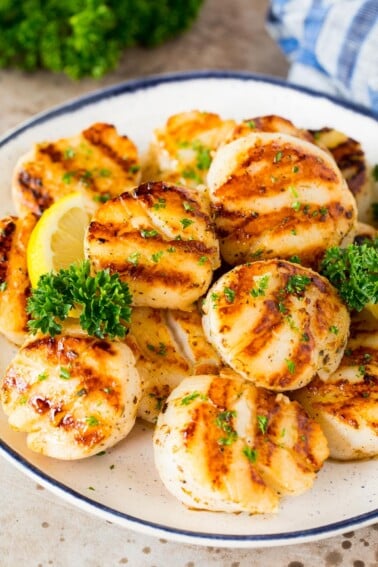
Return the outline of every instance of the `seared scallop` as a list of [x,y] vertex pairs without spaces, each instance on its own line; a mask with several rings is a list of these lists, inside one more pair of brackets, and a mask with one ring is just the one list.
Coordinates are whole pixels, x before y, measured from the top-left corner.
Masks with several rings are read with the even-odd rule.
[[314,142],[320,146],[328,149],[333,156],[343,176],[346,180],[349,188],[356,199],[359,215],[362,220],[367,220],[372,196],[372,183],[370,183],[370,172],[365,157],[363,149],[360,143],[342,132],[328,127],[325,127],[319,130],[312,130],[311,132],[314,137]]
[[328,441],[331,457],[341,460],[361,459],[378,455],[378,330],[352,332],[345,354],[338,369],[324,381],[317,377],[304,388],[295,393],[295,397],[299,400],[306,410],[320,425]]
[[213,157],[213,153],[225,140],[229,138],[236,124],[233,120],[223,120],[218,114],[194,110],[173,115],[169,117],[164,127],[155,130],[154,137],[149,150],[143,176],[144,180],[163,180],[171,183],[193,187],[197,187],[205,182],[207,172]]
[[30,283],[27,270],[26,250],[28,241],[37,219],[36,215],[31,213],[21,218],[13,216],[6,217],[0,220],[0,332],[13,342],[17,344],[22,344],[27,336],[27,330],[28,316],[26,310],[27,301],[30,293]]
[[138,306],[148,306],[156,308],[189,309],[193,303],[206,292],[211,282],[213,270],[219,266],[219,251],[214,229],[207,205],[194,190],[158,182],[143,184],[131,192],[127,192],[101,206],[94,215],[86,236],[86,253],[94,272],[104,269],[119,273],[122,280],[128,283],[133,296],[133,305]]
[[223,276],[210,288],[203,306],[204,313],[203,320],[205,334],[227,364],[244,377],[259,386],[278,391],[293,390],[305,385],[317,374],[326,377],[336,370],[343,354],[348,335],[350,319],[348,311],[333,287],[326,279],[310,269],[290,262],[278,260],[268,260],[235,267]]
[[143,395],[138,408],[138,416],[155,424],[159,413],[166,399],[170,393],[185,377],[206,372],[217,373],[221,365],[220,359],[216,352],[206,339],[203,331],[200,314],[197,309],[186,312],[175,310],[161,310],[143,307],[133,309],[130,331],[126,339],[136,358],[136,366],[142,381],[143,389]]
[[51,142],[44,142],[36,144],[33,149],[19,160],[14,171],[12,189],[15,206],[20,215],[30,211],[40,214],[62,196],[75,191],[81,191],[86,198],[88,208],[91,212],[101,203],[137,185],[140,179],[140,165],[136,145],[126,136],[120,135],[112,124],[95,123],[77,135]]
[[328,455],[327,442],[318,424],[307,416],[298,403],[292,402],[283,394],[277,394],[258,387],[231,372],[220,376],[204,375],[185,379],[171,394],[159,417],[154,434],[154,454],[156,467],[166,488],[183,503],[190,508],[230,512],[269,513],[277,511],[280,496],[299,494],[311,488],[317,472]]
[[257,259],[277,257],[288,259],[297,255],[304,264],[317,268],[319,261],[328,247],[352,241],[356,225],[357,211],[355,200],[331,155],[308,141],[290,135],[264,132],[251,134],[236,140],[219,148],[210,167],[207,180],[215,215],[215,222],[222,256],[227,263],[234,265]]
[[79,459],[91,456],[112,446],[127,436],[134,424],[141,391],[141,386],[133,354],[126,344],[91,338],[74,328],[56,337],[42,336],[30,337],[9,365],[1,382],[1,399],[4,412],[8,417],[9,425],[15,430],[27,433],[27,444],[30,449],[47,456],[64,460]]

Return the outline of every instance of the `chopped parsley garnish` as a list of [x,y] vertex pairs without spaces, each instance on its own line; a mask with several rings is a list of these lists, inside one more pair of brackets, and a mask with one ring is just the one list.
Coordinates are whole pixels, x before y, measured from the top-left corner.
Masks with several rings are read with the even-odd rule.
[[195,150],[197,154],[196,163],[197,168],[202,171],[205,170],[209,169],[212,160],[209,148],[205,147],[204,145],[199,142],[194,142],[193,147]]
[[295,362],[289,359],[285,359],[286,364],[288,369],[290,373],[290,374],[294,374],[296,369],[296,367]]
[[7,288],[7,283],[8,282],[4,281],[0,283],[0,292],[2,292],[6,290]]
[[257,415],[257,421],[259,430],[265,435],[267,431],[268,425],[268,417],[264,415]]
[[64,159],[73,159],[71,158],[75,157],[76,153],[74,149],[70,147],[69,147],[64,150]]
[[61,379],[67,380],[71,378],[71,373],[69,369],[64,367],[60,367],[60,371],[59,376]]
[[204,265],[208,260],[207,256],[201,256],[198,261],[199,266],[200,265]]
[[164,254],[164,250],[163,252],[162,250],[157,252],[153,254],[152,253],[152,258],[153,262],[158,263],[163,255]]
[[184,219],[180,219],[180,222],[183,227],[183,229],[185,229],[190,226],[190,225],[194,223],[194,221],[190,219],[186,218],[182,218]]
[[290,191],[293,196],[293,197],[297,199],[299,195],[298,196],[298,192],[296,188],[295,188],[292,184],[289,188]]
[[301,203],[299,201],[295,201],[292,205],[292,207],[296,212],[300,212],[299,211],[301,207]]
[[104,203],[111,199],[111,197],[112,197],[110,193],[105,193],[101,194],[98,194],[93,197],[93,199],[95,202]]
[[216,307],[217,302],[219,298],[218,294],[214,292],[212,292],[210,297],[214,308]]
[[193,211],[194,209],[193,205],[187,201],[183,201],[183,203],[182,204],[185,211]]
[[264,276],[255,279],[258,279],[258,286],[250,290],[250,294],[254,297],[264,296],[268,286],[269,282],[269,275],[264,275]]
[[247,126],[252,129],[256,128],[256,124],[254,120],[248,120],[246,123]]
[[66,319],[73,308],[81,309],[79,320],[81,327],[90,335],[99,338],[123,338],[128,330],[127,324],[130,320],[131,312],[131,296],[128,285],[121,281],[118,274],[110,274],[109,270],[101,270],[93,276],[90,275],[90,265],[87,260],[79,264],[74,264],[66,269],[61,269],[58,273],[50,272],[42,275],[36,288],[32,292],[27,304],[27,311],[31,316],[28,326],[32,333],[39,331],[54,336],[60,333],[62,329],[61,323]]
[[41,373],[37,376],[37,380],[39,381],[43,381],[47,379],[48,377],[48,376],[47,372],[43,372]]
[[258,455],[257,450],[248,446],[245,446],[242,451],[243,453],[251,463],[255,463],[257,461],[257,457]]
[[273,161],[273,163],[277,163],[280,162],[283,156],[282,152],[280,151],[278,151],[275,155]]
[[218,427],[227,435],[218,439],[218,444],[223,445],[230,445],[235,442],[238,437],[237,433],[231,424],[232,418],[236,417],[237,413],[235,410],[226,410],[219,413],[216,418],[215,422],[217,427]]
[[182,398],[180,404],[185,406],[190,404],[193,401],[198,398],[205,401],[207,400],[207,397],[203,394],[197,391],[195,391]]
[[293,174],[294,173],[298,173],[299,169],[300,168],[296,165],[294,165],[292,169]]
[[310,338],[308,334],[309,333],[304,332],[303,334],[302,332],[301,338],[301,342],[309,342]]
[[95,426],[99,425],[99,420],[94,416],[90,416],[86,418],[86,421],[89,426]]
[[132,173],[136,173],[140,171],[140,165],[136,164],[134,164],[129,167],[129,172]]
[[162,209],[166,207],[166,199],[159,197],[156,203],[154,203],[153,208],[153,209],[158,210]]
[[137,251],[134,251],[127,257],[127,261],[131,263],[135,266],[139,265],[138,264],[141,253]]
[[70,184],[75,174],[75,172],[65,172],[62,177],[62,181],[67,184]]
[[149,230],[143,229],[140,232],[141,236],[144,238],[152,238],[158,235],[158,232],[154,229]]
[[196,183],[201,183],[202,181],[201,177],[196,172],[195,170],[191,168],[186,168],[182,173],[182,177],[183,175],[184,179],[188,179],[198,182]]
[[294,263],[301,264],[302,262],[299,256],[295,255],[294,255],[289,258],[289,259],[290,262]]
[[285,290],[289,293],[299,294],[303,293],[305,289],[311,282],[311,278],[307,276],[297,274],[289,277]]
[[154,344],[147,343],[147,348],[151,351],[155,353],[160,356],[165,356],[167,353],[167,349],[166,345],[162,342],[160,342],[158,346],[152,345]]
[[336,335],[338,334],[339,330],[337,326],[332,325],[332,326],[329,327],[329,332]]
[[374,304],[378,303],[378,239],[372,240],[366,240],[361,244],[351,244],[345,248],[333,247],[327,250],[321,265],[321,273],[328,278],[331,283],[338,289],[339,294],[350,309],[361,311],[365,305],[370,303]]
[[229,303],[233,303],[235,299],[236,292],[232,289],[228,287],[224,287],[223,292],[227,302]]

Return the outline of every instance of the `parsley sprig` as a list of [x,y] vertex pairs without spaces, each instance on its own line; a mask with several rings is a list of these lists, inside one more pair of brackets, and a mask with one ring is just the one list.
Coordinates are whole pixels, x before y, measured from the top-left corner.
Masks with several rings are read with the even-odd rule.
[[375,304],[378,303],[378,238],[372,241],[366,240],[361,244],[352,244],[345,248],[333,247],[327,250],[321,265],[321,271],[338,290],[341,297],[350,309],[361,311],[365,305],[371,303]]
[[93,276],[90,275],[90,266],[88,260],[78,264],[73,264],[66,269],[61,269],[58,273],[50,272],[42,275],[37,286],[32,292],[27,305],[27,311],[31,316],[29,323],[29,328],[32,333],[40,331],[53,337],[62,331],[62,323],[69,315],[71,310],[75,308],[81,309],[79,320],[81,326],[89,335],[99,338],[123,338],[127,333],[128,329],[127,324],[130,320],[131,314],[131,295],[127,284],[121,281],[118,274],[110,274],[109,270],[101,270]]

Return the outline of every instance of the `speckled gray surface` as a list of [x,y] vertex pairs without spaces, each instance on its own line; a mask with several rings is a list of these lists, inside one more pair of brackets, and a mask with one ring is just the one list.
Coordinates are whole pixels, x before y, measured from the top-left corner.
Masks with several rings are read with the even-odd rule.
[[[232,550],[213,547],[198,547],[175,543],[135,533],[87,514],[63,502],[1,459],[0,464],[0,567],[108,567],[127,564],[133,567],[206,567],[210,566],[239,567],[334,567],[378,567],[378,524],[314,543],[250,550]],[[208,68],[242,70],[284,77],[288,66],[283,57],[264,29],[264,20],[267,4],[266,0],[207,0],[199,20],[189,33],[155,50],[136,49],[128,51],[118,69],[100,81],[73,82],[62,76],[55,76],[42,72],[32,75],[11,71],[0,71],[0,135],[36,113],[90,91],[132,78],[166,72]]]

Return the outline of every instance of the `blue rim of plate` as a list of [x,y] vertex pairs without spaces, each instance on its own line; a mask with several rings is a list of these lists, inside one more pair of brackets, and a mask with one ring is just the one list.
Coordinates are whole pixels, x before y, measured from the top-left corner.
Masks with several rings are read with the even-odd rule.
[[[0,453],[37,481],[42,481],[48,488],[52,489],[63,498],[69,496],[94,512],[102,513],[114,518],[119,518],[136,531],[138,526],[148,528],[153,535],[154,530],[162,533],[178,536],[185,542],[186,537],[191,543],[202,540],[214,544],[223,542],[272,544],[293,543],[326,537],[330,537],[348,529],[360,527],[371,524],[378,519],[378,509],[344,520],[305,530],[267,534],[249,534],[245,535],[198,532],[174,528],[132,516],[109,507],[79,493],[48,475],[29,462],[0,438]],[[292,91],[299,92],[318,98],[325,98],[337,105],[370,118],[378,122],[378,117],[365,108],[323,93],[304,87],[291,84],[282,79],[243,72],[209,70],[190,72],[156,75],[145,78],[128,81],[92,92],[39,114],[12,130],[0,139],[0,148],[27,130],[46,121],[66,113],[75,111],[107,98],[119,96],[156,87],[162,84],[208,79],[231,79],[245,81],[262,82],[285,88]]]

